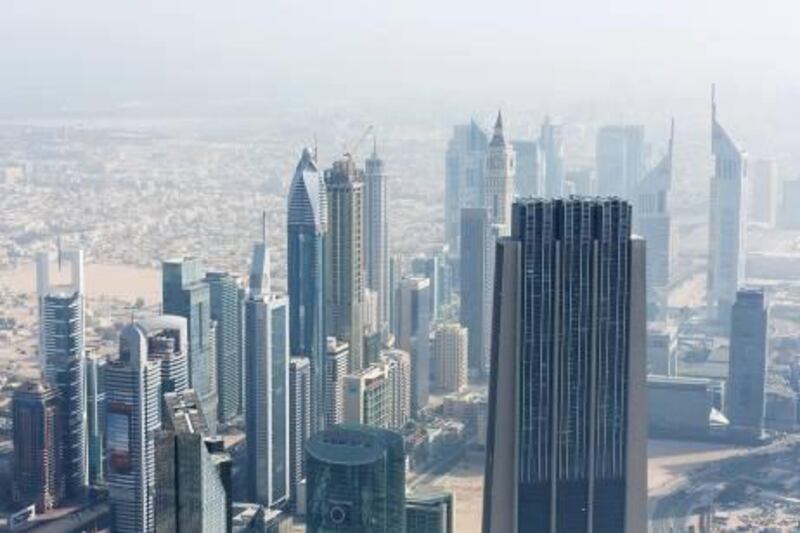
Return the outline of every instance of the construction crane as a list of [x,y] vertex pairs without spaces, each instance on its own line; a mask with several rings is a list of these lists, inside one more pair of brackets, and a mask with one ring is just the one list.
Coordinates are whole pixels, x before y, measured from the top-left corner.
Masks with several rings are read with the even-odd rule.
[[364,132],[360,138],[353,146],[349,151],[345,148],[343,156],[347,158],[351,158],[353,154],[355,154],[360,146],[364,141],[372,132],[374,129],[374,125],[369,125]]

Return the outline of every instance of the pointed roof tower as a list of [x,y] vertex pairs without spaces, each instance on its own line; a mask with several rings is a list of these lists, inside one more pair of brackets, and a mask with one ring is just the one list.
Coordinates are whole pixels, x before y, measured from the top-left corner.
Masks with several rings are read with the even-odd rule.
[[270,278],[270,263],[269,250],[267,242],[267,216],[266,211],[262,211],[262,242],[254,244],[253,251],[253,256],[249,276],[249,289],[253,297],[265,296],[269,293],[271,281]]
[[499,109],[498,112],[494,127],[494,131],[490,146],[505,146],[505,142],[503,128],[503,124],[502,115]]

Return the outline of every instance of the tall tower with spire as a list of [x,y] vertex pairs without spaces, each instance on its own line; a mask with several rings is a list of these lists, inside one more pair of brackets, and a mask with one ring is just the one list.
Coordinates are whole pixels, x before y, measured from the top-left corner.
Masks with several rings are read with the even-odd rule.
[[269,248],[267,243],[266,220],[265,215],[262,220],[262,241],[255,244],[249,279],[249,294],[245,304],[245,352],[247,463],[249,468],[248,491],[250,500],[266,506],[278,505],[288,501],[289,493],[289,323],[287,298],[271,291],[269,269]]
[[510,232],[511,212],[511,205],[513,200],[515,165],[515,157],[513,149],[504,137],[502,114],[498,111],[493,134],[488,146],[486,161],[486,167],[482,190],[483,206],[488,209],[491,223],[501,226],[503,234]]
[[716,108],[715,89],[712,84],[711,108],[712,152],[715,162],[711,186],[709,233],[709,256],[707,286],[707,302],[710,314],[724,324],[729,323],[732,306],[735,301],[737,291],[745,276],[745,224],[746,220],[744,195],[746,190],[746,154],[736,143],[718,121]]
[[293,356],[308,358],[310,363],[312,427],[314,431],[324,429],[325,415],[325,356],[326,352],[325,301],[325,278],[327,268],[325,246],[328,232],[327,219],[327,196],[325,184],[317,166],[315,153],[305,148],[298,163],[290,186],[287,214],[287,263],[288,293],[290,302],[290,351]]
[[385,330],[389,320],[388,247],[387,204],[387,187],[383,161],[377,154],[377,142],[374,142],[372,155],[366,159],[365,164],[364,197],[363,206],[365,286],[375,292],[377,296],[377,311],[379,327]]

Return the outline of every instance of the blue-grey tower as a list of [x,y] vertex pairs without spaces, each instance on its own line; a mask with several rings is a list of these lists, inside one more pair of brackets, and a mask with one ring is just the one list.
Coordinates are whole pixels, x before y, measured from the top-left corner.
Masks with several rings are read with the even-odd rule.
[[311,365],[311,386],[312,430],[322,430],[325,424],[325,360],[326,350],[325,301],[325,243],[327,236],[327,199],[325,183],[312,154],[308,149],[304,149],[291,183],[288,201],[287,226],[287,261],[288,293],[291,304],[289,312],[290,351],[293,356],[307,357]]
[[498,241],[496,257],[489,408],[483,516],[483,533],[578,533],[599,532],[632,533],[647,531],[645,259],[644,240],[631,237],[632,210],[628,203],[618,199],[524,199],[513,204],[511,237]]

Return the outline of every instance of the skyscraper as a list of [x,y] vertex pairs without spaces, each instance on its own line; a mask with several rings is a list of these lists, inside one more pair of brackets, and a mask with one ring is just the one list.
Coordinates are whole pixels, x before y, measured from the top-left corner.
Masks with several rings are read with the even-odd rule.
[[745,288],[738,291],[731,315],[731,327],[729,369],[727,388],[727,414],[730,421],[731,430],[739,436],[759,438],[762,434],[764,426],[769,320],[769,307],[763,289]]
[[250,293],[245,303],[246,417],[248,480],[249,500],[269,507],[287,501],[289,494],[289,357],[288,302],[286,298],[270,292],[269,252],[265,227],[262,242],[255,244],[249,282]]
[[363,240],[362,217],[363,174],[349,156],[334,163],[332,168],[325,171],[325,181],[328,197],[328,226],[326,282],[326,327],[329,334],[349,343],[350,350],[349,371],[355,371],[362,368],[363,333],[362,320],[362,307],[364,286],[363,273]]
[[305,443],[312,433],[311,414],[311,366],[308,358],[300,357],[291,357],[290,364],[289,389],[290,393],[290,419],[289,440],[290,444],[289,459],[290,485],[290,497],[295,508],[298,502],[298,488],[301,482],[306,476],[304,450]]
[[432,357],[434,381],[438,390],[449,392],[460,392],[467,384],[468,333],[466,329],[457,323],[441,324],[434,331],[432,345]]
[[365,162],[363,210],[363,223],[365,286],[375,292],[377,296],[378,319],[379,329],[385,330],[389,320],[388,251],[387,196],[387,186],[383,160],[378,155],[376,145],[374,145],[372,154]]
[[445,241],[451,253],[458,255],[459,251],[460,221],[460,213],[462,208],[469,207],[477,207],[481,205],[481,191],[485,168],[486,150],[489,140],[486,134],[473,120],[468,124],[454,126],[453,135],[448,144],[446,159],[445,208]]
[[14,457],[12,495],[14,502],[21,505],[35,504],[37,512],[44,512],[58,506],[64,496],[65,484],[61,449],[63,417],[59,413],[59,402],[57,389],[46,384],[29,382],[23,384],[14,391],[12,402]]
[[631,207],[619,199],[574,199],[564,200],[525,199],[514,204],[511,237],[498,242],[492,338],[492,367],[483,517],[484,533],[587,532],[641,532],[647,530],[646,449],[645,260],[644,241],[631,237]]
[[468,330],[468,360],[469,368],[475,375],[482,376],[488,375],[491,319],[491,302],[494,277],[494,246],[498,231],[492,226],[486,209],[463,209],[461,217],[462,253],[460,261],[460,292],[461,296],[460,321]]
[[388,349],[381,352],[381,360],[387,368],[387,378],[392,388],[389,425],[389,429],[400,430],[407,423],[411,415],[411,358],[408,352],[397,349]]
[[57,390],[60,407],[62,441],[61,445],[62,463],[66,498],[81,497],[88,482],[85,364],[85,303],[83,253],[79,250],[59,251],[58,262],[59,272],[65,261],[70,265],[70,282],[63,284],[51,283],[51,256],[45,253],[38,254],[36,263],[39,324],[39,357],[46,381]]
[[674,262],[674,249],[673,242],[677,237],[677,233],[673,231],[669,198],[672,180],[672,168],[674,133],[674,120],[671,128],[667,152],[658,164],[639,182],[636,198],[636,215],[634,219],[638,233],[644,237],[648,247],[647,260],[647,276],[648,288],[660,290],[668,286],[672,267]]
[[348,374],[349,346],[346,342],[340,341],[334,337],[328,337],[327,341],[325,394],[326,400],[325,410],[326,416],[326,427],[331,427],[342,422],[344,414],[343,401],[344,376]]
[[158,465],[156,476],[155,513],[155,533],[206,532],[210,533],[230,531],[232,523],[232,511],[231,456],[224,451],[222,437],[209,437],[208,429],[199,398],[194,390],[190,389],[182,392],[164,394],[163,430],[157,432],[155,453]]
[[417,276],[407,276],[402,279],[398,288],[398,330],[396,334],[397,346],[402,350],[409,352],[411,356],[411,405],[412,415],[416,413],[427,405],[429,399],[430,377],[430,330],[431,326],[430,313],[430,284],[428,278]]
[[427,493],[408,495],[406,501],[406,533],[456,533],[455,523],[454,496],[449,492],[439,492],[437,493]]
[[613,125],[601,127],[597,134],[596,147],[596,156],[598,191],[601,196],[615,196],[631,200],[635,198],[638,185],[644,174],[645,169],[644,134],[644,127],[639,125]]
[[243,338],[243,310],[242,291],[236,277],[226,272],[208,272],[205,277],[210,292],[210,318],[217,323],[216,346],[218,409],[218,418],[220,422],[229,423],[244,413],[244,385]]
[[288,295],[290,302],[290,353],[295,356],[304,356],[310,359],[312,386],[311,394],[312,412],[312,428],[316,431],[324,428],[326,399],[325,394],[326,329],[325,320],[325,309],[326,297],[325,280],[327,275],[326,256],[326,245],[328,226],[327,193],[324,181],[309,150],[304,149],[292,180],[288,199],[287,230]]
[[563,193],[565,170],[564,165],[564,144],[563,125],[553,121],[548,115],[545,119],[541,127],[541,134],[539,142],[544,158],[545,175],[544,184],[544,197],[551,198],[561,196]]
[[750,200],[749,207],[750,220],[772,227],[776,224],[778,201],[778,194],[777,171],[775,161],[761,159],[753,162],[751,175],[749,179],[749,196]]
[[173,315],[162,315],[144,319],[137,322],[138,328],[146,338],[147,346],[146,357],[152,361],[159,361],[161,380],[160,390],[162,395],[171,392],[182,392],[188,388],[188,363],[187,359],[188,339],[187,321],[184,317]]
[[344,409],[343,422],[361,424],[389,429],[392,419],[390,411],[393,405],[392,397],[393,391],[392,384],[388,378],[386,367],[380,363],[376,363],[355,373],[345,376],[343,390],[343,405]]
[[161,378],[160,359],[148,359],[148,340],[146,332],[136,323],[124,327],[120,333],[119,358],[108,363],[106,374],[106,396],[107,400],[106,419],[107,441],[106,445],[107,465],[106,477],[112,513],[114,532],[131,532],[152,531],[155,526],[155,499],[156,487],[155,436],[157,431],[161,429],[160,388]]
[[105,374],[107,366],[107,358],[94,355],[86,358],[87,415],[87,449],[89,482],[92,486],[104,483],[105,464],[106,402],[106,393]]
[[707,295],[710,314],[723,324],[729,324],[731,308],[740,284],[744,281],[746,249],[745,244],[745,224],[746,220],[744,199],[746,176],[746,154],[742,151],[719,123],[717,119],[714,91],[712,86],[712,150],[715,160],[715,168],[711,183],[709,238],[709,256],[707,286]]
[[517,140],[511,142],[516,158],[515,189],[516,195],[522,197],[543,195],[545,188],[544,184],[545,172],[545,158],[538,141]]
[[162,266],[162,300],[164,313],[184,317],[187,321],[188,328],[189,386],[197,392],[203,404],[203,411],[206,415],[211,433],[216,430],[218,396],[216,384],[216,362],[213,357],[216,351],[212,346],[210,307],[210,290],[205,280],[201,263],[196,257],[163,261]]
[[498,112],[491,141],[488,146],[486,160],[486,167],[482,190],[482,205],[488,210],[491,222],[501,227],[504,235],[510,228],[511,206],[514,194],[515,156],[513,149],[506,141],[504,137],[502,115]]
[[306,523],[308,533],[330,533],[344,531],[351,533],[368,533],[378,531],[389,533],[405,533],[405,461],[402,435],[391,431],[360,425],[345,424],[313,435],[306,446],[308,476],[307,493],[307,514]]

